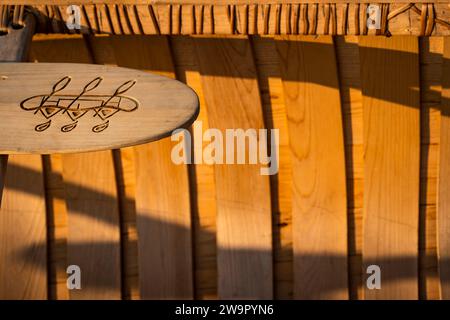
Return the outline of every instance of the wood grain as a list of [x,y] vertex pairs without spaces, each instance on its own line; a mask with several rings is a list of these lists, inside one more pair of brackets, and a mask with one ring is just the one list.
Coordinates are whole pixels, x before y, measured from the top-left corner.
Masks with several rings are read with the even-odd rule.
[[267,127],[279,129],[279,160],[280,164],[278,173],[270,176],[273,238],[274,282],[274,299],[292,299],[293,295],[293,252],[292,211],[292,164],[290,152],[286,108],[279,64],[279,58],[275,42],[272,37],[252,37],[252,47],[257,71],[265,122]]
[[156,140],[169,135],[172,130],[190,125],[198,114],[198,98],[192,90],[183,84],[168,78],[131,69],[84,64],[8,63],[0,63],[0,75],[2,82],[0,89],[0,105],[1,115],[4,120],[0,125],[0,134],[10,138],[0,140],[0,153],[61,153],[100,150],[134,145]]
[[79,32],[85,34],[105,33],[110,34],[164,34],[168,35],[189,34],[269,34],[273,35],[286,34],[337,34],[341,35],[382,34],[405,35],[450,35],[448,24],[450,17],[450,11],[448,7],[448,0],[420,5],[403,1],[387,1],[381,4],[382,15],[381,28],[377,30],[366,30],[365,4],[354,0],[339,0],[331,2],[319,0],[270,1],[262,0],[249,1],[245,0],[232,1],[226,0],[216,1],[206,0],[190,1],[178,0],[164,2],[144,3],[140,1],[133,3],[85,4],[81,18],[79,30],[68,30],[63,23],[69,19],[66,5],[54,6],[36,5],[31,9],[38,18],[40,32],[69,33]]
[[[139,278],[140,294],[141,299],[193,299],[193,283],[190,202],[187,165],[175,165],[171,159],[171,150],[175,143],[168,138],[157,142],[139,146],[134,148],[135,170],[136,174],[135,195],[138,253]],[[95,40],[91,42],[96,62],[108,63],[158,73],[162,75],[175,78],[175,71],[167,37],[135,37],[113,37]],[[129,47],[137,48],[132,52],[128,51]]]
[[67,265],[67,236],[68,232],[67,220],[68,216],[65,198],[65,188],[63,178],[62,156],[58,154],[42,156],[44,173],[45,197],[47,212],[48,259],[49,299],[54,300],[67,300],[69,297],[69,291],[67,287],[67,275],[66,271]]
[[365,299],[418,299],[418,276],[417,271],[418,259],[419,183],[420,134],[418,39],[413,37],[378,38],[374,37],[360,37],[359,44],[360,50],[364,121],[364,242],[363,251],[364,267],[375,264],[381,268],[381,289],[376,290],[365,289]]
[[[260,165],[215,165],[215,174],[217,201],[218,286],[218,294],[221,299],[240,298],[271,299],[273,295],[272,272],[272,257],[270,189],[268,177],[260,175]],[[264,127],[260,95],[257,84],[257,77],[249,42],[244,38],[217,39],[196,38],[195,41],[205,99],[208,109],[208,120],[211,127],[220,129],[225,136],[225,129],[236,128],[249,129],[247,128],[259,129]]]
[[47,270],[46,247],[46,218],[41,157],[37,155],[29,156],[16,156],[9,157],[0,212],[0,299],[47,299]]
[[70,299],[121,299],[121,280],[119,218],[113,162],[111,151],[100,151],[102,152],[67,155],[63,155],[63,175],[66,186],[66,197],[68,214],[68,236],[67,261],[68,265],[77,265],[81,268],[82,276],[82,290],[70,290]]
[[[217,227],[216,222],[217,216],[216,191],[214,177],[214,166],[202,162],[189,167],[190,171],[190,184],[192,219],[192,226],[194,265],[194,277],[195,299],[217,299],[217,254],[216,233]],[[195,45],[192,37],[172,37],[170,42],[176,67],[176,72],[178,79],[191,87],[198,94],[201,108],[199,115],[194,124],[201,124],[202,130],[202,135],[209,127],[207,108],[203,91],[197,58],[195,52]],[[193,140],[193,149],[194,159],[202,156],[203,150],[210,142],[204,141],[199,143]],[[197,132],[191,129],[191,134],[195,135]]]
[[438,269],[437,246],[437,185],[439,166],[439,151],[441,106],[443,50],[444,37],[423,37],[419,39],[420,55],[421,110],[421,181],[423,181],[420,193],[419,247],[419,299],[435,300],[440,298],[440,292]]
[[292,36],[276,38],[277,47],[280,58],[280,63],[287,114],[292,159],[293,189],[293,202],[292,213],[293,217],[294,279],[294,297],[298,299],[348,299],[347,262],[347,214],[344,146],[341,107],[335,53],[332,38],[325,36],[316,38],[307,36],[301,37]]
[[[70,299],[121,299],[120,236],[118,200],[113,160],[111,151],[102,151],[98,152],[64,155],[62,159],[62,174],[65,186],[65,198],[68,214],[67,223],[68,227],[67,244],[67,265],[74,264],[80,266],[82,275],[81,281],[82,289],[69,291]],[[88,63],[93,61],[83,39],[77,36],[67,38],[51,39],[46,38],[33,43],[33,55],[35,60],[42,62],[75,62]]]
[[340,93],[342,104],[342,114],[344,130],[347,188],[348,224],[348,236],[349,298],[353,300],[363,298],[362,272],[362,206],[364,164],[363,155],[363,122],[362,101],[360,77],[360,64],[358,42],[358,36],[338,36],[334,37],[336,52],[336,57],[338,62]]
[[438,225],[438,249],[439,271],[441,298],[446,300],[450,299],[450,208],[450,185],[449,181],[450,177],[450,90],[450,39],[444,37],[442,80],[442,99],[441,122],[440,151],[440,159],[438,205],[437,209],[438,211],[437,221]]

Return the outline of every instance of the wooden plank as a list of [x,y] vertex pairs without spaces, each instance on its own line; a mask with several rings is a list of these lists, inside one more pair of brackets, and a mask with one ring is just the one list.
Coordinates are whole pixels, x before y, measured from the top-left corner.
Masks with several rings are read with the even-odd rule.
[[340,95],[342,103],[343,123],[344,129],[347,187],[348,221],[348,239],[349,297],[352,301],[363,297],[362,274],[362,209],[363,201],[359,199],[363,192],[363,175],[364,171],[363,140],[363,123],[362,100],[360,77],[360,67],[358,41],[358,36],[339,36],[334,37],[339,74]]
[[[219,164],[215,166],[215,174],[217,201],[218,286],[218,298],[244,298],[269,299],[273,297],[272,272],[272,242],[270,192],[269,178],[260,174],[260,165]],[[264,127],[261,102],[257,81],[257,76],[248,38],[231,38],[227,39],[195,38],[195,42],[205,99],[208,109],[208,120],[211,127],[219,129],[225,135],[225,129],[240,128],[245,130],[251,128],[258,130]]]
[[371,37],[360,37],[359,44],[360,50],[364,121],[364,151],[364,241],[363,252],[364,270],[370,265],[378,265],[381,270],[381,289],[372,290],[365,288],[365,299],[418,299],[418,235],[419,205],[420,114],[418,45],[418,38],[404,36],[391,38]]
[[[192,227],[194,252],[194,286],[196,299],[217,299],[217,271],[216,218],[217,214],[216,203],[216,190],[214,178],[214,167],[205,163],[196,163],[195,166],[190,166],[190,184],[192,219]],[[198,94],[201,108],[199,116],[194,124],[201,124],[202,134],[210,127],[208,122],[207,107],[204,96],[198,64],[195,53],[194,41],[192,37],[171,37],[170,42],[176,67],[178,79],[191,87]],[[210,142],[205,141],[197,143],[194,139],[193,144],[193,149],[194,159],[202,156],[203,150]],[[196,134],[192,128],[192,134]]]
[[8,168],[5,178],[5,185],[0,212],[0,299],[47,299],[46,226],[46,218],[41,156],[36,155],[31,156],[10,156],[8,163]]
[[[91,153],[64,155],[62,159],[63,178],[65,185],[65,197],[68,214],[67,265],[75,264],[81,267],[81,290],[69,290],[70,299],[121,299],[120,235],[119,224],[119,217],[113,161],[111,150]],[[33,43],[34,59],[40,62],[68,62],[91,63],[92,59],[82,38],[74,36],[66,39],[51,39],[44,38]]]
[[81,268],[82,276],[82,290],[70,290],[70,299],[121,299],[120,237],[119,230],[119,218],[112,153],[108,151],[100,151],[102,152],[67,155],[63,155],[63,175],[66,186],[66,197],[68,213],[68,236],[67,261],[68,265],[77,265]]
[[[139,281],[141,299],[193,299],[192,240],[188,173],[186,165],[175,165],[171,159],[171,151],[174,143],[168,138],[160,141],[135,147],[134,151],[136,179],[135,192],[136,216],[138,249]],[[169,45],[168,38],[163,36],[155,37],[129,36],[90,39],[96,63],[108,63],[158,73],[162,75],[174,78],[175,72]],[[129,47],[135,48],[130,52]]]
[[337,70],[333,41],[330,36],[317,37],[305,36],[287,36],[278,38],[276,42],[279,55],[287,113],[292,160],[293,188],[293,205],[292,212],[293,218],[294,278],[294,297],[298,299],[348,299],[347,260],[347,212],[345,164],[342,119]]
[[[41,156],[9,156],[9,167],[7,171],[8,156],[1,155],[0,160],[0,292],[0,299],[47,299],[46,221],[43,183]],[[26,20],[26,27],[19,30],[8,29],[8,36],[0,36],[0,61],[22,61],[27,58],[29,43],[34,32],[34,20],[29,15]]]
[[[421,111],[421,180],[426,182],[421,190],[419,230],[419,299],[435,300],[440,298],[437,249],[437,225],[436,221],[437,209],[437,181],[439,166],[439,153],[442,79],[443,47],[444,37],[423,37],[419,39],[420,54]],[[427,185],[436,186],[428,189]]]
[[122,268],[122,285],[123,299],[128,300],[136,300],[140,298],[139,288],[138,267],[138,244],[136,220],[135,186],[136,174],[134,155],[134,151],[133,147],[113,150],[116,177],[118,189],[118,196],[121,220]]
[[439,273],[441,298],[446,300],[450,299],[450,207],[450,185],[449,181],[450,177],[450,102],[450,39],[445,36],[444,41],[442,75],[442,99],[441,122],[439,173],[439,184],[438,205],[437,209],[438,213],[437,219],[438,223],[438,249]]
[[69,297],[69,291],[67,285],[67,275],[66,271],[67,267],[67,211],[63,178],[62,158],[61,155],[56,154],[42,156],[44,173],[44,182],[46,198],[47,215],[48,257],[49,299],[54,300],[67,300]]
[[[0,63],[0,74],[3,80],[0,89],[0,115],[4,120],[0,125],[0,134],[11,138],[0,140],[0,153],[69,153],[110,149],[134,145],[152,141],[168,136],[176,128],[189,126],[198,115],[198,98],[192,90],[178,81],[132,69],[85,64],[61,63],[57,64],[39,63]],[[22,83],[28,83],[24,88]]]
[[272,37],[253,37],[252,45],[258,77],[258,81],[264,113],[264,117],[267,128],[278,128],[280,133],[279,148],[279,170],[277,174],[270,176],[271,186],[272,226],[273,230],[274,290],[274,299],[293,299],[293,255],[292,208],[292,164],[290,152],[286,108],[280,71],[278,54],[275,42]]

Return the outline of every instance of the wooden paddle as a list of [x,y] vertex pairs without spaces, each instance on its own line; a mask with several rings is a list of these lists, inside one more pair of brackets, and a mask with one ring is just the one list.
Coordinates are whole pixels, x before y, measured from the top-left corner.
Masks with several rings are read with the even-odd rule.
[[0,124],[0,154],[29,153],[43,154],[77,152],[117,148],[149,142],[169,135],[176,128],[189,126],[195,119],[199,110],[198,98],[192,89],[175,80],[135,70],[108,66],[80,64],[16,63],[0,63],[0,116],[2,120]]

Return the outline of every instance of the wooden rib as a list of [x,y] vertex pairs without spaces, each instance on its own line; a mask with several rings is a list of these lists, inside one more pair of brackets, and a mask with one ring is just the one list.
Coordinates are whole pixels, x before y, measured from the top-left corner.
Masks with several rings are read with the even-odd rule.
[[342,23],[342,27],[341,31],[342,35],[346,35],[347,34],[348,22],[348,12],[349,6],[348,4],[344,4],[342,11],[342,19],[341,17]]
[[450,136],[450,83],[450,38],[444,37],[442,92],[441,130],[440,145],[440,160],[438,205],[438,247],[439,271],[441,298],[446,300],[450,299],[450,234],[448,231],[450,227],[450,199],[449,195],[450,189]]
[[7,167],[8,155],[0,155],[0,209],[1,207],[1,202],[3,191],[5,181],[6,171]]
[[195,9],[196,31],[196,33],[201,34],[205,33],[204,32],[204,5],[201,5]]
[[324,10],[324,29],[323,34],[325,35],[329,34],[329,30],[330,16],[330,4],[326,4],[323,6]]
[[349,296],[351,300],[361,299],[363,290],[362,283],[362,213],[363,202],[362,198],[363,192],[364,167],[363,154],[363,119],[360,77],[360,62],[357,36],[349,36],[341,37],[339,36],[334,38],[335,42],[342,106],[344,132],[345,148],[347,187],[348,223],[348,254]]
[[308,5],[301,5],[301,27],[302,25],[301,31],[302,29],[301,34],[305,35],[308,34],[309,25],[308,16]]
[[[102,0],[101,3],[112,4],[135,4],[160,3],[165,4],[169,3],[174,4],[184,4],[187,2],[190,4],[207,4],[211,3],[211,0],[188,0],[190,1],[182,0],[136,0]],[[291,3],[358,3],[372,3],[371,0],[337,0],[333,1],[327,0],[290,0]],[[284,0],[232,0],[233,3],[238,4],[281,4],[287,2]],[[67,5],[72,4],[71,0],[46,0],[46,4]],[[43,1],[39,0],[29,0],[25,1],[21,0],[22,1],[16,1],[16,3],[24,2],[30,5],[39,4]],[[226,5],[230,3],[230,0],[215,0],[215,5]],[[430,0],[404,0],[403,2],[407,1],[411,3],[428,3]],[[77,1],[81,4],[86,4],[99,1],[87,0]],[[398,0],[383,0],[383,3],[398,3]],[[435,3],[448,3],[448,0],[436,0]]]
[[275,6],[275,28],[274,33],[278,35],[279,33],[280,35],[281,23],[281,12],[282,8],[280,4]]
[[419,299],[435,300],[440,298],[437,249],[437,226],[436,222],[438,190],[439,152],[441,112],[442,72],[444,37],[424,37],[419,39],[421,70],[420,68],[421,91],[421,180],[422,189],[420,191],[419,251]]
[[[0,299],[46,299],[47,295],[46,214],[41,156],[35,155],[31,156],[25,155],[17,155],[7,156],[1,155],[0,160]],[[29,15],[26,19],[26,27],[20,30],[9,29],[7,36],[0,37],[0,61],[24,61],[28,56],[28,50],[34,30],[34,20]]]
[[293,14],[293,18],[294,24],[293,29],[293,33],[297,35],[298,33],[299,35],[299,31],[300,15],[300,5],[296,4],[298,5],[294,5]]
[[209,15],[209,21],[206,23],[209,23],[210,27],[209,32],[210,34],[214,34],[215,32],[215,27],[214,22],[215,24],[214,15],[214,7],[213,5],[209,5],[208,13]]
[[265,35],[269,33],[269,29],[270,13],[270,5],[264,5],[263,10],[263,34],[265,34]]
[[284,5],[285,11],[286,34],[291,34],[292,32],[292,18],[291,20],[292,12],[292,5],[290,4]]
[[[276,19],[275,13],[265,20],[264,10],[275,12],[279,6],[284,7],[288,5],[321,7],[321,12],[316,22],[321,26],[317,31],[320,35],[324,33],[327,22],[327,15],[322,14],[323,9],[335,7],[339,8],[350,4],[353,11],[335,18],[336,25],[341,25],[350,18],[347,14],[362,15],[353,21],[362,25],[354,29],[350,27],[351,33],[358,34],[368,31],[365,26],[365,13],[360,10],[360,3],[340,1],[336,2],[328,2],[292,1],[288,3],[269,3],[265,2],[245,3],[228,3],[224,4],[195,2],[190,3],[171,2],[133,3],[133,8],[140,7],[153,6],[156,11],[162,12],[174,9],[174,15],[179,11],[189,11],[189,8],[208,5],[217,12],[225,11],[228,6],[242,7],[247,6],[254,8],[259,7],[261,13],[258,18],[260,24],[259,33],[264,35],[264,22],[268,23],[267,28],[269,34],[275,33]],[[387,21],[384,17],[382,22],[391,21],[390,28],[393,34],[420,34],[420,24],[427,26],[426,31],[434,22],[443,27],[438,29],[436,33],[442,35],[448,34],[450,15],[446,4],[442,2],[432,4],[424,2],[422,11],[413,4],[389,4],[384,2],[381,6],[385,9],[389,7],[394,7],[393,14],[387,16]],[[81,33],[91,32],[93,24],[101,18],[103,32],[107,33],[128,34],[135,30],[130,29],[127,22],[127,15],[131,14],[131,10],[124,10],[121,19],[117,19],[117,9],[129,8],[131,4],[121,3],[96,5],[91,3],[82,5],[83,15]],[[73,33],[73,30],[68,30],[64,24],[64,19],[60,19],[60,16],[66,16],[65,11],[66,6],[56,6],[46,5],[42,11],[38,5],[32,8],[40,19],[39,30],[45,31],[49,29],[53,32]],[[226,34],[232,34],[227,15],[219,14],[216,20],[216,26],[226,25],[227,28],[217,28],[217,33]],[[162,34],[171,34],[172,23],[177,24],[171,17],[167,19],[160,17],[159,27]],[[409,13],[406,11],[410,10],[420,15],[428,16],[432,8],[436,8],[433,19],[408,19]],[[180,22],[188,27],[193,18],[190,14],[184,14]],[[86,19],[85,11],[97,11],[97,14],[90,15],[92,20]],[[138,9],[140,19],[144,21],[147,14]],[[367,7],[370,2],[362,2],[363,7]],[[333,25],[327,29],[330,34],[333,30]],[[286,33],[285,28],[281,28],[280,34]],[[393,19],[397,15],[402,15],[401,19]],[[308,34],[313,34],[311,29]],[[333,15],[329,16],[333,20]],[[176,31],[175,27],[172,31]]]
[[158,21],[156,17],[154,9],[152,5],[149,5],[148,8],[151,20],[156,31],[156,34],[161,34],[161,32],[159,26]]
[[435,13],[433,4],[428,4],[428,19],[426,28],[425,35],[429,36],[432,34],[435,22]]
[[380,34],[386,34],[387,29],[387,25],[388,21],[387,18],[389,9],[389,5],[387,4],[382,4],[381,10],[382,8],[381,19]]
[[[191,228],[188,172],[186,165],[175,165],[171,160],[171,151],[174,144],[167,138],[160,141],[140,146],[134,148],[136,180],[136,219],[138,235],[138,258],[140,295],[142,299],[189,299],[193,297]],[[97,62],[106,63],[154,72],[171,77],[175,77],[174,68],[167,37],[150,37],[134,36],[108,39],[95,39],[93,46]],[[137,48],[131,54],[129,50],[130,47]]]
[[121,258],[123,270],[122,271],[122,286],[123,298],[126,300],[135,300],[140,299],[138,271],[138,257],[137,238],[136,215],[135,190],[136,171],[135,166],[134,151],[133,147],[129,147],[118,150],[113,150],[113,154],[116,176],[118,197],[120,210],[121,222],[121,237],[122,239]]
[[427,25],[428,11],[428,6],[427,4],[423,4],[422,6],[420,24],[420,34],[421,36],[425,35]]
[[337,33],[337,17],[336,4],[332,4],[330,7],[331,25],[331,33],[332,35],[336,35]]
[[[110,151],[88,153],[67,155],[62,156],[63,175],[68,215],[67,263],[79,265],[82,272],[82,290],[70,290],[69,294],[71,299],[121,299],[120,239],[119,218],[113,160],[112,155]],[[41,62],[79,62],[88,63],[93,61],[87,48],[82,38],[77,36],[68,38],[37,41],[33,43],[35,59]]]
[[287,111],[289,135],[293,165],[293,191],[294,275],[294,297],[298,299],[348,299],[347,276],[347,219],[344,147],[341,109],[337,71],[333,42],[331,37],[280,37],[277,46],[280,59],[284,93]]
[[311,30],[310,34],[316,34],[317,30],[318,22],[318,17],[319,5],[317,4],[313,4],[312,17],[313,17],[311,25]]
[[355,4],[355,11],[354,15],[355,27],[355,35],[359,35],[360,33],[360,23],[359,19],[360,15],[360,4],[358,3],[359,4]]
[[[247,298],[268,299],[272,298],[272,245],[269,178],[260,174],[260,165],[215,165],[215,176],[217,195],[217,232],[218,254],[218,288],[219,298]],[[206,103],[208,107],[208,119],[211,127],[224,131],[229,128],[258,129],[264,126],[254,64],[248,38],[218,39],[195,38],[195,42]],[[213,75],[224,75],[220,78]]]
[[256,37],[251,40],[258,77],[265,122],[268,128],[278,128],[280,137],[279,146],[279,159],[280,165],[278,174],[270,176],[271,190],[271,197],[273,236],[273,255],[274,299],[292,299],[293,291],[293,254],[292,241],[293,237],[292,228],[292,171],[285,102],[279,65],[279,59],[274,38]]
[[382,287],[378,290],[365,289],[365,299],[418,299],[418,283],[417,266],[418,262],[419,174],[420,142],[418,44],[417,37],[404,37],[391,38],[371,37],[360,37],[361,76],[363,97],[365,166],[364,173],[364,236],[363,258],[365,267],[374,264],[381,267]]
[[[217,299],[217,256],[216,233],[216,218],[217,214],[216,203],[216,191],[214,177],[214,166],[198,161],[194,166],[190,166],[190,185],[192,216],[192,226],[194,253],[194,277],[195,299]],[[177,37],[171,39],[171,46],[174,56],[174,61],[177,63],[176,68],[179,80],[184,82],[192,88],[198,95],[201,107],[199,115],[196,121],[202,125],[203,133],[210,128],[208,120],[207,109],[202,87],[198,64],[195,54],[194,40],[190,37]],[[210,144],[208,141],[199,141],[194,139],[193,144],[193,150],[194,158],[201,159],[203,152],[203,148]],[[195,130],[192,134],[196,135]]]
[[62,159],[60,155],[44,155],[43,160],[44,178],[46,195],[48,248],[48,256],[49,270],[48,274],[49,280],[49,299],[66,300],[69,298],[69,291],[67,287],[67,275],[66,271],[67,265],[67,209],[65,199],[65,195],[64,184],[62,174]]

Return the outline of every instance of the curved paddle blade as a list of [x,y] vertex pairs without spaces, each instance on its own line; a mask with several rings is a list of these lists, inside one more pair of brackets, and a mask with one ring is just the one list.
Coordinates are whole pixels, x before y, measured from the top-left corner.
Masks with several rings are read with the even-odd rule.
[[[0,135],[7,138],[0,139],[0,153],[38,153],[42,154],[76,152],[118,148],[149,142],[168,136],[177,128],[189,126],[195,119],[199,110],[198,98],[192,89],[176,80],[136,70],[109,66],[81,64],[15,63],[0,63],[0,77],[4,79],[0,88],[0,131]],[[105,120],[109,121],[99,123],[99,119]]]

